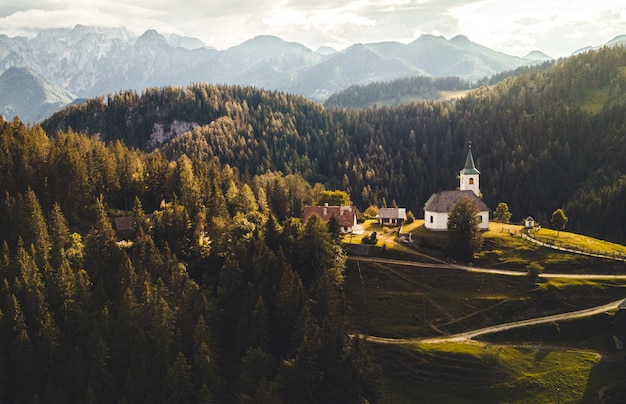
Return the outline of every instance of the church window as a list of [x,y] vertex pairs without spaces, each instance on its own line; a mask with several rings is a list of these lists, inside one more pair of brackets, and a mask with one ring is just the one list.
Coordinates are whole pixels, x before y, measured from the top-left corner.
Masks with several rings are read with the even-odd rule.
[[434,222],[434,218],[431,214],[430,219],[430,223],[433,223]]
[[474,184],[474,178],[469,178],[469,184],[472,185]]

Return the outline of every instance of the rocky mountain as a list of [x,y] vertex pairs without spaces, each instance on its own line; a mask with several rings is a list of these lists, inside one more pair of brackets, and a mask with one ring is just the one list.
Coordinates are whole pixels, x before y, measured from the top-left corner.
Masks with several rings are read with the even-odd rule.
[[[163,35],[154,30],[149,30],[139,36],[132,36],[125,28],[107,28],[78,25],[72,29],[55,29],[43,30],[34,38],[0,36],[0,74],[12,67],[27,67],[38,73],[49,82],[81,97],[93,97],[128,89],[140,91],[146,88],[173,85],[184,86],[194,82],[247,85],[299,94],[316,101],[324,101],[331,95],[351,86],[417,76],[434,77],[458,77],[464,80],[473,81],[522,66],[541,62],[551,58],[539,52],[533,52],[522,58],[501,53],[475,43],[463,35],[448,39],[440,36],[424,35],[411,43],[385,42],[353,45],[339,52],[325,47],[314,51],[299,43],[289,42],[273,36],[259,36],[222,51],[207,46],[198,39],[173,35]],[[617,37],[610,44],[624,43],[624,37]]]
[[205,46],[200,40],[174,35],[165,36],[151,29],[138,37],[133,37],[123,28],[106,28],[78,25],[72,29],[57,29],[43,30],[34,38],[0,36],[0,73],[11,67],[28,67],[39,73],[49,81],[81,97],[91,97],[125,89],[141,90],[149,87],[167,85],[186,85],[192,82],[220,83],[250,85],[300,94],[317,101],[322,101],[330,95],[351,85],[418,75],[435,77],[456,76],[469,80],[474,80],[502,71],[514,68],[534,61],[500,53],[474,43],[465,37],[445,38],[426,35],[409,44],[390,42],[367,44],[356,44],[342,51],[333,52],[328,49],[312,50],[298,43],[288,42],[274,36],[260,36],[228,49],[221,51]]
[[30,68],[11,67],[0,75],[0,114],[9,119],[19,116],[22,121],[33,123],[40,121],[72,102],[75,96],[63,89],[50,83]]

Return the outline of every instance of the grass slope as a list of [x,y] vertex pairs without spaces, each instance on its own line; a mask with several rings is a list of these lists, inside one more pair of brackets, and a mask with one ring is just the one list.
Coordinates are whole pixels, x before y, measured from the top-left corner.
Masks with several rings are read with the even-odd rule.
[[[384,402],[395,403],[430,402],[463,403],[515,403],[626,402],[626,363],[623,352],[616,351],[611,342],[611,312],[584,319],[566,321],[487,335],[479,341],[439,344],[382,344],[371,342],[370,347],[382,371]],[[398,338],[442,336],[508,322],[592,307],[625,297],[625,281],[593,281],[562,278],[535,283],[526,277],[475,273],[454,269],[358,260],[352,257],[346,269],[346,293],[352,309],[354,322],[359,331],[367,335]],[[548,271],[574,273],[625,273],[625,268],[608,260],[578,256],[537,246],[509,233],[521,230],[521,226],[506,226],[494,224],[489,232],[484,233],[485,247],[473,265],[524,271],[529,262],[537,261]],[[419,220],[403,229],[412,233],[415,240],[435,249],[416,251],[395,243],[396,229],[380,227],[372,222],[365,222],[363,236],[377,230],[379,242],[370,248],[369,255],[425,261],[419,253],[435,251],[445,240],[445,233],[427,232]],[[608,247],[604,242],[560,231],[558,238],[579,245],[593,244]],[[359,236],[352,236],[352,243],[360,242]]]

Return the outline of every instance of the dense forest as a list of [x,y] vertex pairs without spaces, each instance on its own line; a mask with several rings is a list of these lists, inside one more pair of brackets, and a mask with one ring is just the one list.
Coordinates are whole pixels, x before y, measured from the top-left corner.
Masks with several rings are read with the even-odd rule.
[[[626,218],[622,202],[626,194],[625,128],[626,110],[626,48],[607,47],[522,71],[520,76],[506,78],[497,85],[481,88],[454,102],[426,102],[394,107],[373,107],[360,110],[326,107],[296,96],[246,87],[197,84],[185,88],[173,87],[147,90],[141,94],[130,91],[90,100],[57,113],[42,125],[48,134],[70,130],[99,136],[105,143],[120,139],[128,146],[150,151],[157,147],[171,160],[186,155],[235,167],[246,178],[270,173],[299,174],[311,184],[319,183],[348,192],[359,208],[397,204],[409,208],[419,217],[424,203],[433,192],[456,187],[458,170],[462,168],[468,142],[472,141],[485,201],[492,209],[501,201],[507,202],[516,222],[529,215],[548,226],[550,214],[557,208],[564,208],[569,218],[568,229],[620,242],[626,241]],[[156,124],[164,126],[166,132],[178,122],[192,122],[198,126],[188,133],[162,143],[151,138]]]
[[[300,219],[304,204],[314,203],[324,188],[312,187],[300,176],[269,173],[253,177],[240,176],[237,169],[186,155],[170,160],[161,151],[147,152],[127,148],[119,141],[105,142],[69,131],[49,138],[40,126],[27,127],[17,118],[9,122],[0,117],[0,326],[0,401],[4,403],[207,403],[220,402],[257,403],[376,402],[379,396],[377,372],[360,337],[350,337],[349,309],[343,293],[344,257],[338,243],[338,223],[325,223],[316,216],[303,224]],[[121,241],[110,219],[124,215],[132,217],[132,232]]]

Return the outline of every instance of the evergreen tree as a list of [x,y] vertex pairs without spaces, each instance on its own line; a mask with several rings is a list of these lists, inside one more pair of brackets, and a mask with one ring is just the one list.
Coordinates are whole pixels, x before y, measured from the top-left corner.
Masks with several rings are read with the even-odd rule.
[[122,292],[120,286],[125,279],[123,269],[128,260],[126,255],[117,244],[116,236],[110,220],[106,214],[101,197],[94,203],[95,221],[85,240],[84,255],[85,269],[87,270],[90,279],[94,285],[95,297],[102,303],[108,300],[115,300]]
[[182,404],[191,402],[194,396],[194,387],[192,381],[191,368],[185,356],[182,352],[179,352],[176,357],[175,361],[170,365],[165,376],[165,377],[161,402],[165,404],[168,403],[177,403]]
[[296,268],[302,279],[303,283],[306,287],[310,286],[314,280],[331,267],[334,257],[334,251],[330,233],[326,224],[319,216],[313,215],[308,220],[302,233],[298,239],[297,250],[298,264]]
[[37,265],[44,270],[49,264],[50,253],[52,246],[45,219],[37,196],[30,187],[26,193],[21,204],[23,211],[22,217],[23,219],[21,232],[24,244],[27,248],[32,244],[36,250],[36,259]]

